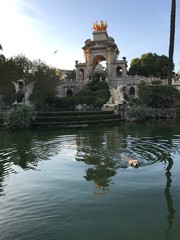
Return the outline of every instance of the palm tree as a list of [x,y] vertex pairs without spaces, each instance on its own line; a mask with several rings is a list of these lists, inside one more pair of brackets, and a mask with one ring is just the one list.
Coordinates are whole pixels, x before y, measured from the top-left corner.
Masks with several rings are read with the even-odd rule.
[[173,65],[173,59],[174,49],[175,33],[175,27],[176,11],[176,0],[172,0],[171,5],[171,10],[170,27],[170,34],[169,51],[169,58],[168,75],[168,84],[171,85],[172,83],[172,74],[174,66]]

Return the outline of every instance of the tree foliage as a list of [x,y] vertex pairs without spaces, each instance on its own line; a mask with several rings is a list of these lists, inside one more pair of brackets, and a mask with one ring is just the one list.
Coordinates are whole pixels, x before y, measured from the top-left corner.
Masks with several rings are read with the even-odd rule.
[[177,89],[170,85],[161,85],[160,82],[155,82],[151,84],[145,83],[140,84],[138,88],[139,96],[139,101],[140,103],[149,107],[156,108],[165,108],[174,107],[177,101],[178,102],[180,98],[180,93]]
[[132,60],[130,66],[129,71],[129,75],[138,75],[148,77],[157,77],[162,79],[166,79],[168,75],[168,66],[169,60],[167,56],[163,55],[160,56],[154,53],[144,53],[146,54],[142,54],[140,58],[136,58]]
[[56,88],[61,76],[57,73],[57,69],[50,67],[41,61],[39,60],[31,61],[23,55],[17,55],[19,56],[12,57],[8,59],[4,58],[0,58],[0,92],[3,96],[3,100],[5,104],[10,105],[14,102],[15,98],[15,91],[13,86],[12,81],[17,82],[18,79],[24,79],[26,85],[31,82],[35,81],[33,94],[31,96],[31,101],[35,104],[37,104],[39,98],[39,105],[41,106],[47,102],[48,102],[49,98],[54,97],[56,93]]
[[33,62],[33,77],[35,81],[35,82],[32,94],[31,93],[30,100],[38,107],[36,108],[41,108],[49,102],[51,101],[51,99],[55,97],[57,89],[57,86],[59,82],[59,74],[58,76],[55,68],[50,68],[45,64],[39,60]]
[[127,114],[128,118],[133,120],[136,121],[144,120],[150,118],[151,118],[152,114],[152,112],[151,108],[146,107],[148,106],[140,105],[136,105],[132,106],[132,107],[128,109]]
[[67,79],[70,79],[75,80],[76,78],[76,70],[74,69],[71,71],[67,72]]
[[98,103],[102,102],[103,104],[107,102],[109,100],[110,96],[109,88],[107,82],[106,82],[104,77],[100,74],[99,73],[95,73],[91,82],[90,82],[75,96],[91,96],[95,97],[95,101],[100,102]]

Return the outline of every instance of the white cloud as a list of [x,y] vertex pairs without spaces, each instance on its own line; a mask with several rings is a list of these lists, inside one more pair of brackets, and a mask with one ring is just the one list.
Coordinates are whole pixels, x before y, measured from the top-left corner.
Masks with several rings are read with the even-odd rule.
[[8,57],[13,56],[19,54],[32,55],[32,52],[37,52],[41,51],[43,45],[37,37],[37,32],[44,28],[44,27],[38,19],[33,16],[28,15],[28,11],[33,11],[34,15],[37,15],[37,10],[34,6],[27,4],[21,0],[0,0],[1,9],[0,20],[1,42],[4,52],[5,56]]
[[49,35],[50,29],[42,23],[43,15],[41,11],[37,6],[30,4],[23,0],[0,0],[1,11],[0,18],[0,26],[1,36],[0,43],[3,48],[3,53],[7,58],[15,56],[19,54],[23,54],[31,60],[40,59],[49,65],[60,68],[67,69],[74,69],[75,62],[76,58],[78,61],[77,54],[72,52],[67,49],[59,50],[57,54],[53,55],[53,53],[56,49],[51,45],[57,45],[58,39],[50,39],[54,41],[50,42]]

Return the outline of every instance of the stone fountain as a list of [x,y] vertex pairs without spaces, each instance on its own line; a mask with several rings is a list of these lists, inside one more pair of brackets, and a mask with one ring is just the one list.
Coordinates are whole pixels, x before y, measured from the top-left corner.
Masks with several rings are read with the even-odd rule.
[[109,89],[111,96],[108,102],[102,106],[102,110],[105,111],[114,111],[115,114],[120,114],[121,111],[124,105],[124,103],[127,103],[126,99],[124,97],[125,87],[127,86],[123,85],[119,85],[115,88],[109,85]]

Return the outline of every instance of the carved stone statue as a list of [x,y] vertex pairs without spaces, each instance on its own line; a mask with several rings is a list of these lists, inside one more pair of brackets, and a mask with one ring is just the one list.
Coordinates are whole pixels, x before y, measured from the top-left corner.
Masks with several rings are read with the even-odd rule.
[[109,90],[111,94],[111,96],[108,102],[106,103],[109,104],[114,104],[116,105],[123,104],[125,99],[124,98],[124,90],[125,86],[123,85],[118,85],[117,88],[114,88],[110,87]]
[[25,85],[24,80],[21,79],[17,81],[17,83],[13,81],[12,82],[14,85],[16,92],[16,101],[14,102],[18,103],[18,104],[23,102],[24,101],[25,93]]
[[17,105],[25,103],[29,105],[30,104],[29,100],[29,96],[32,92],[34,83],[35,81],[30,82],[25,88],[25,83],[23,79],[19,79],[17,82],[17,83],[13,81],[12,82],[14,85],[16,93],[16,99],[14,104],[12,105]]
[[124,97],[124,90],[126,86],[124,85],[118,85],[117,88],[112,88],[114,87],[109,86],[109,90],[111,94],[111,96],[109,100],[106,104],[103,105],[102,110],[105,111],[111,111],[118,112],[123,104],[125,103],[123,102],[127,102]]
[[101,19],[101,24],[98,24],[98,22],[96,20],[93,24],[92,29],[96,31],[106,30],[107,28],[107,22],[106,21],[102,21]]

